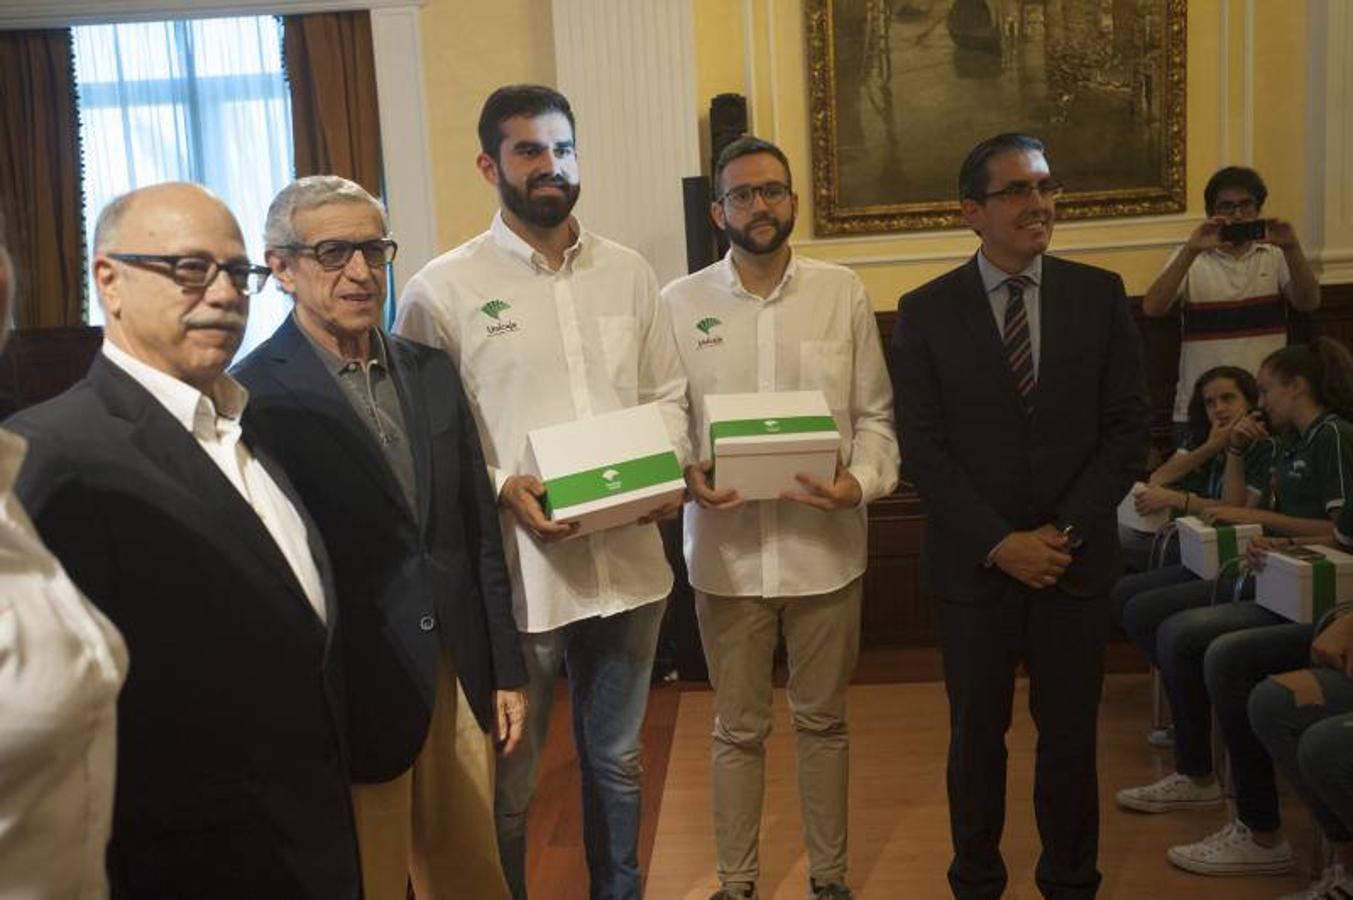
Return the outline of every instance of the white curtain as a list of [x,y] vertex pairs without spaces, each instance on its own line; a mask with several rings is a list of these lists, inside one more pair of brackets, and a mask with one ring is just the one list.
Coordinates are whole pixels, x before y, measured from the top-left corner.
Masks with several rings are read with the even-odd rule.
[[[273,196],[292,179],[294,168],[290,100],[283,70],[281,20],[268,16],[87,26],[73,28],[83,150],[86,234],[92,239],[97,214],[108,201],[125,191],[165,181],[189,181],[203,184],[218,194],[238,217],[251,261],[263,264],[263,232],[266,209]],[[252,298],[250,320],[240,356],[269,335],[290,311],[291,302],[270,279],[267,290]],[[103,315],[91,283],[89,324],[103,324]]]

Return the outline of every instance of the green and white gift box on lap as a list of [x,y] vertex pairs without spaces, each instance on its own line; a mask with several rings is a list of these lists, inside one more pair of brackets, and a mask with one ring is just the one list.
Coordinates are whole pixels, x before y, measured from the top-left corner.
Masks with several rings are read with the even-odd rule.
[[1185,567],[1202,579],[1216,579],[1221,566],[1243,554],[1250,539],[1262,535],[1262,527],[1256,524],[1209,526],[1195,516],[1185,516],[1174,520],[1178,528],[1181,561]]
[[1167,508],[1143,515],[1137,512],[1135,505],[1135,497],[1147,489],[1147,484],[1137,481],[1117,509],[1118,523],[1139,532],[1154,534],[1173,518],[1174,510]]
[[709,428],[707,457],[714,460],[713,485],[718,489],[734,488],[747,500],[776,500],[783,492],[806,490],[794,477],[800,472],[828,485],[834,481],[841,437],[821,390],[804,391],[727,394],[709,394],[704,397],[706,418]]
[[667,503],[680,498],[685,490],[684,474],[657,404],[647,404],[529,431],[527,466],[546,486],[545,513],[554,522],[577,522],[579,526],[572,537],[633,523]]
[[1257,573],[1255,599],[1258,604],[1294,622],[1309,623],[1317,621],[1335,604],[1353,599],[1353,556],[1325,546],[1299,546],[1266,553],[1264,567]]

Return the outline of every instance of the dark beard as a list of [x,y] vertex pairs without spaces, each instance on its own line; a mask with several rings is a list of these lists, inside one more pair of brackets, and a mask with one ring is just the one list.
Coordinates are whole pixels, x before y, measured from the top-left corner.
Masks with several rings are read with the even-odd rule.
[[[579,197],[580,184],[569,184],[563,177],[547,175],[536,177],[528,181],[525,190],[519,189],[510,183],[499,168],[498,188],[503,205],[523,221],[530,225],[541,228],[554,228],[567,221]],[[565,192],[561,195],[551,195],[531,196],[531,189],[542,184],[555,184]]]
[[773,217],[764,216],[749,222],[745,229],[738,229],[727,223],[724,229],[730,241],[750,253],[759,255],[773,253],[789,238],[795,223],[795,218],[791,216],[783,222],[779,222],[775,231],[768,241],[762,242],[749,236],[750,230],[764,221],[776,222]]

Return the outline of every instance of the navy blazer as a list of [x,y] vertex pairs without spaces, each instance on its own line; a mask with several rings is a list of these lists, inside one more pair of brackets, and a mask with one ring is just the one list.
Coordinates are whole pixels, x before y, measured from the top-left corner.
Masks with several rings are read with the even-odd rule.
[[343,682],[332,630],[340,624],[325,552],[285,476],[255,445],[246,428],[244,438],[310,527],[311,549],[326,588],[328,629],[315,613],[287,561],[251,507],[180,423],[134,379],[100,354],[83,380],[65,394],[9,418],[6,427],[28,438],[29,450],[15,489],[42,537],[78,586],[122,632],[130,652],[130,672],[118,703],[118,749],[113,829],[107,857],[113,898],[359,898],[360,879],[342,737]]
[[1027,530],[1049,523],[1075,526],[1086,544],[1058,584],[1067,593],[1086,597],[1105,593],[1118,570],[1116,507],[1141,472],[1149,440],[1141,342],[1118,274],[1044,255],[1040,293],[1040,372],[1029,415],[1017,390],[975,258],[901,298],[891,342],[891,360],[903,477],[915,485],[927,513],[925,553],[934,594],[944,602],[980,602],[1000,594],[1012,582],[999,568],[984,566],[988,554],[1011,530]]
[[386,339],[416,473],[418,510],[411,509],[378,444],[293,318],[289,316],[276,332],[236,367],[233,373],[252,393],[245,417],[261,442],[286,470],[318,524],[333,561],[339,603],[345,622],[344,655],[348,670],[348,736],[353,778],[360,783],[386,781],[409,769],[424,743],[435,696],[441,652],[447,652],[478,722],[487,732],[493,721],[492,690],[524,685],[526,676],[511,607],[511,591],[503,556],[496,498],[481,451],[476,426],[451,359],[443,352],[391,335]]

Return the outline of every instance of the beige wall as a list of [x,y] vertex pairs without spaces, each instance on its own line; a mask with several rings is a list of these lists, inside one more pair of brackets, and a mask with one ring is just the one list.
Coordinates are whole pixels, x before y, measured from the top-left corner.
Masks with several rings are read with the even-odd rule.
[[[1315,173],[1306,173],[1304,148],[1307,0],[1253,3],[1254,17],[1247,30],[1244,0],[1188,0],[1187,211],[1186,215],[1060,224],[1053,242],[1055,252],[1121,272],[1131,293],[1143,292],[1171,251],[1201,217],[1201,188],[1212,171],[1224,164],[1243,163],[1246,147],[1271,188],[1269,213],[1303,223],[1303,198]],[[711,97],[723,91],[748,95],[755,125],[761,135],[777,140],[790,155],[802,212],[793,240],[802,253],[849,264],[861,273],[878,309],[892,308],[898,294],[948,269],[976,247],[974,236],[961,231],[819,240],[812,233],[803,0],[690,0],[694,8],[698,104],[703,147],[708,145],[708,125],[704,118]],[[554,82],[555,68],[550,0],[492,0],[480,4],[457,0],[428,0],[421,17],[429,102],[429,126],[440,247],[445,250],[485,229],[497,199],[474,170],[475,125],[481,100],[496,86],[513,81]],[[1242,73],[1248,57],[1254,72],[1250,105]],[[591,174],[588,183],[596,188],[599,175]]]
[[481,103],[493,89],[503,84],[519,82],[554,83],[555,63],[550,0],[429,0],[421,10],[420,27],[422,35],[432,176],[436,192],[439,250],[448,250],[485,229],[497,207],[497,195],[480,177],[473,163],[479,151],[476,127]]

